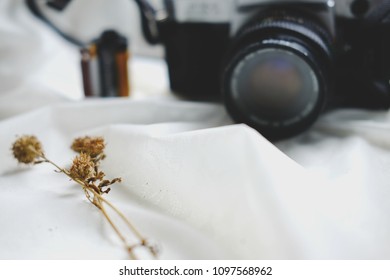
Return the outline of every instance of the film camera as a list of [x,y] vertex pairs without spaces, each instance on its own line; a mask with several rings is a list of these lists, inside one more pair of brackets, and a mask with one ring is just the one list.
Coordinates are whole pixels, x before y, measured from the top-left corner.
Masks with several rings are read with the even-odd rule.
[[270,139],[280,139],[297,134],[308,128],[324,110],[340,107],[357,107],[371,109],[388,109],[390,101],[390,1],[342,0],[335,1],[321,0],[313,1],[259,0],[165,0],[165,6],[168,16],[162,21],[157,22],[160,39],[165,46],[171,86],[172,90],[187,98],[199,100],[222,99],[229,113],[235,121],[248,124]]
[[[218,100],[223,102],[234,120],[248,124],[270,139],[275,140],[295,135],[307,129],[326,110],[343,107],[351,107],[371,109],[388,109],[390,105],[390,0],[291,0],[158,0],[162,6],[162,10],[155,10],[147,0],[134,0],[140,11],[142,28],[145,39],[151,44],[162,43],[165,47],[171,88],[175,92],[189,99],[198,100]],[[77,41],[58,29],[39,10],[35,0],[25,0],[32,12],[51,26],[69,41]],[[72,0],[46,0],[47,5],[59,11],[63,10]]]

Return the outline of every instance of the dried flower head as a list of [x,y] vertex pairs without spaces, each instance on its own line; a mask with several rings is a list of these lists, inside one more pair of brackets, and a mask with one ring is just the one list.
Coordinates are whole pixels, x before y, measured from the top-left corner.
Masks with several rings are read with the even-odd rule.
[[73,163],[70,169],[70,176],[73,178],[78,179],[84,182],[89,180],[91,178],[95,177],[95,163],[94,163],[89,155],[85,153],[81,153],[75,157],[73,161]]
[[27,164],[36,162],[43,154],[43,151],[42,146],[39,140],[35,136],[31,135],[25,135],[20,137],[13,143],[12,150],[14,156],[20,163],[24,163]]
[[79,153],[85,153],[89,155],[93,158],[98,157],[96,156],[102,155],[105,147],[104,139],[101,137],[92,137],[87,136],[83,137],[77,138],[73,141],[71,148],[75,151]]

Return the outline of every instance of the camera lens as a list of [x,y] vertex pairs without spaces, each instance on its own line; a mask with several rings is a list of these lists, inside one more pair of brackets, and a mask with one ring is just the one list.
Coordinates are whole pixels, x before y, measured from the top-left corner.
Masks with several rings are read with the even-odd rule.
[[271,126],[283,125],[296,121],[312,110],[319,98],[319,82],[314,72],[308,64],[302,59],[293,53],[286,50],[269,48],[267,49],[261,49],[249,54],[241,60],[233,70],[231,81],[232,97],[237,106],[241,111],[245,112],[253,122],[262,122]]
[[235,48],[228,63],[223,76],[223,89],[225,104],[229,112],[236,121],[246,123],[253,127],[265,136],[271,139],[278,139],[291,136],[304,130],[314,122],[324,107],[328,84],[328,73],[330,62],[330,53],[326,39],[321,38],[319,31],[311,29],[312,24],[302,24],[302,20],[296,21],[281,19],[268,20],[250,27],[246,34],[237,40]]

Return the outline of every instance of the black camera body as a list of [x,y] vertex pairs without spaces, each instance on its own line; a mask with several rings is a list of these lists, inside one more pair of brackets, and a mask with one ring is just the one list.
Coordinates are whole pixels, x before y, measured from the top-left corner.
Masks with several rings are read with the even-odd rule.
[[235,121],[246,123],[270,139],[280,139],[297,134],[308,128],[324,110],[342,107],[354,107],[372,109],[387,109],[390,105],[390,0],[340,0],[336,2],[327,0],[297,1],[275,0],[164,0],[168,17],[158,23],[159,37],[165,48],[171,87],[173,91],[186,98],[194,100],[219,100],[225,103],[227,110]]

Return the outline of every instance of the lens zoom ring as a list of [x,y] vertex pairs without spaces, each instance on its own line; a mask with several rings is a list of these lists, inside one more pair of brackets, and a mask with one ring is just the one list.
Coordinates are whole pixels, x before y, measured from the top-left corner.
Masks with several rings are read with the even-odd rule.
[[238,40],[245,38],[254,34],[258,34],[267,33],[268,36],[270,31],[276,34],[286,34],[286,32],[304,40],[307,42],[309,38],[309,40],[313,42],[320,47],[323,52],[329,57],[331,56],[330,45],[331,40],[326,31],[316,24],[306,20],[304,21],[299,19],[291,20],[291,18],[287,19],[281,19],[269,18],[261,22],[250,26],[244,29],[240,34]]

